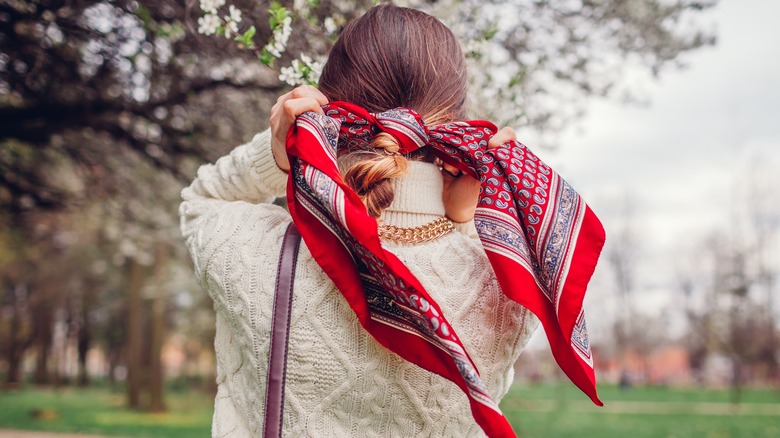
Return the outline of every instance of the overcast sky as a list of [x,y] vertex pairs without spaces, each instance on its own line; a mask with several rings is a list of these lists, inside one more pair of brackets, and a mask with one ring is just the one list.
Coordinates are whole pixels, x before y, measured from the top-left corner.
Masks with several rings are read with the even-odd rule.
[[[732,217],[742,184],[751,170],[756,168],[775,181],[774,187],[780,187],[780,28],[777,22],[780,11],[780,0],[721,0],[721,4],[704,16],[702,22],[717,30],[718,44],[685,57],[688,69],[667,72],[657,82],[641,74],[631,74],[632,80],[645,80],[643,88],[650,99],[649,106],[628,106],[615,102],[597,101],[592,104],[588,114],[578,127],[568,130],[555,151],[536,151],[582,194],[605,223],[608,239],[617,201],[629,195],[635,205],[637,227],[641,232],[642,255],[637,296],[643,310],[660,312],[672,301],[675,252],[717,227],[726,227]],[[586,303],[594,333],[607,328],[598,326],[600,309],[611,300],[613,292],[603,256]]]

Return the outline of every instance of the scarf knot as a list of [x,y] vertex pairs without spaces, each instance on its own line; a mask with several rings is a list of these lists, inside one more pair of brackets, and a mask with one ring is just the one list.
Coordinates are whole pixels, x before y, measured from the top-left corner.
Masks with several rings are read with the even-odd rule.
[[406,108],[396,108],[377,113],[371,113],[359,106],[345,102],[333,102],[323,106],[325,114],[341,122],[341,139],[347,148],[362,147],[367,143],[379,132],[384,132],[390,135],[399,142],[399,153],[408,154],[428,144],[429,140],[429,131],[421,116],[416,111]]
[[426,145],[429,141],[429,137],[428,130],[421,116],[413,110],[405,108],[397,108],[374,114],[377,126],[383,131],[391,135],[398,141],[400,146],[399,153],[404,154],[410,153]]

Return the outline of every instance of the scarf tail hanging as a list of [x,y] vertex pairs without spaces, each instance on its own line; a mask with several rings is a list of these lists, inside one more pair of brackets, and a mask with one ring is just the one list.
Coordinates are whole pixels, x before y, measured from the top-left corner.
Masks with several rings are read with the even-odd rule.
[[456,383],[467,394],[475,420],[490,437],[515,436],[510,425],[488,393],[471,358],[435,302],[401,261],[381,246],[375,219],[369,216],[361,200],[342,180],[335,162],[340,142],[351,148],[364,144],[380,131],[390,132],[400,143],[404,154],[429,143],[441,158],[482,180],[482,192],[474,222],[504,293],[536,314],[545,328],[556,361],[576,385],[600,405],[595,389],[595,379],[582,310],[582,299],[603,243],[603,229],[597,218],[570,187],[520,143],[512,143],[487,151],[487,141],[496,129],[490,122],[475,121],[436,126],[428,132],[418,114],[401,108],[374,115],[355,105],[335,102],[323,107],[327,114],[307,113],[299,117],[288,134],[287,147],[291,170],[287,188],[289,209],[312,255],[348,301],[362,325],[377,341],[407,360]]
[[604,405],[597,396],[593,361],[582,307],[587,285],[595,269],[605,238],[604,229],[597,217],[570,185],[522,144],[514,141],[493,149],[487,149],[487,140],[478,130],[479,126],[491,128],[490,122],[470,121],[439,126],[432,129],[433,147],[440,158],[479,179],[482,186],[474,221],[479,236],[504,293],[510,298],[526,307],[539,317],[549,341],[554,358],[570,379],[599,406]]

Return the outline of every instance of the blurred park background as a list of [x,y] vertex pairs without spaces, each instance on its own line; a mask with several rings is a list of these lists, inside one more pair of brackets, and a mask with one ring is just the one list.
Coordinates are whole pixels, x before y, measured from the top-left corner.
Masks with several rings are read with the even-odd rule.
[[[558,372],[540,335],[518,361],[516,384],[501,405],[521,437],[780,437],[779,305],[776,298],[780,259],[780,128],[776,103],[780,98],[777,18],[780,4],[771,0],[440,0],[395,2],[427,10],[448,23],[463,40],[472,67],[471,116],[513,126],[525,142],[575,186],[603,220],[609,238],[586,301],[604,408],[591,407]],[[178,230],[179,193],[202,163],[213,161],[264,128],[275,97],[312,78],[342,26],[376,2],[370,0],[220,1],[171,1],[0,0],[0,428],[78,432],[117,436],[208,436],[214,391],[213,306],[196,282]]]

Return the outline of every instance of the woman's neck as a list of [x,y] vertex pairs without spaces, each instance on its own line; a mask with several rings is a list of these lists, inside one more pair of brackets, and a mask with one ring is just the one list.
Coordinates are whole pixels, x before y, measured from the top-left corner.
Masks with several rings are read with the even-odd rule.
[[437,166],[433,164],[419,161],[410,161],[406,177],[394,179],[394,199],[390,207],[383,211],[380,217],[380,224],[384,224],[407,228],[423,225],[443,216],[445,211],[442,199],[443,183],[442,176]]

